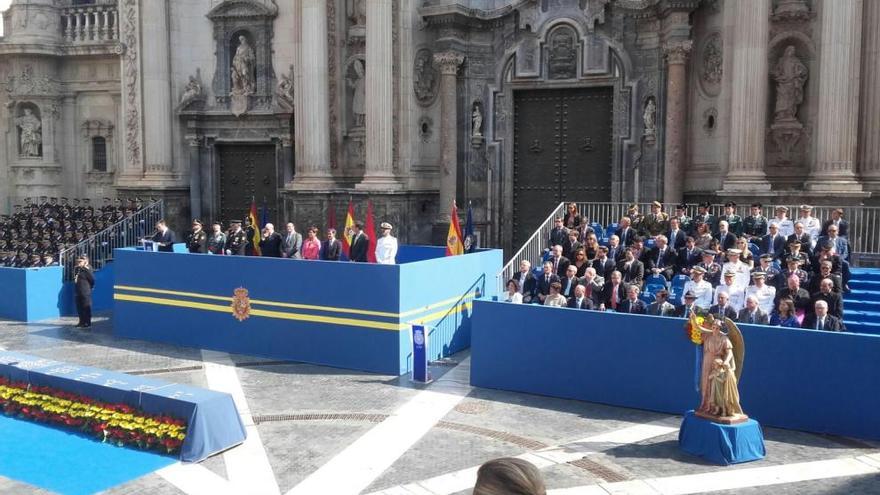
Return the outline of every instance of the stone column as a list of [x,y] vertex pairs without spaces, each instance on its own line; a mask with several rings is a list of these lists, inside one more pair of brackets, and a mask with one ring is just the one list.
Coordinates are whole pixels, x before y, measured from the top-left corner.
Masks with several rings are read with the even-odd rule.
[[170,174],[172,169],[172,106],[170,72],[170,57],[167,0],[151,0],[142,3],[142,37],[145,41],[142,45],[143,100],[147,104],[143,105],[145,173],[147,177],[166,175]]
[[863,20],[862,69],[860,116],[859,149],[858,159],[860,176],[865,180],[880,184],[880,32],[877,28],[880,24],[880,2],[875,0],[864,3]]
[[767,191],[771,189],[764,170],[765,162],[765,140],[768,84],[768,49],[770,0],[752,0],[745,2],[733,2],[734,23],[733,44],[730,50],[732,54],[730,136],[729,167],[721,194],[750,193]]
[[686,156],[687,121],[686,109],[687,99],[687,81],[686,68],[687,58],[692,48],[692,41],[688,40],[668,42],[664,47],[667,64],[667,73],[665,135],[665,150],[664,193],[663,198],[666,203],[673,204],[681,202],[683,197],[683,169]]
[[393,57],[392,42],[392,0],[366,0],[366,39],[365,100],[366,153],[365,174],[362,182],[356,186],[360,189],[392,189],[401,187],[393,174],[393,137],[394,121],[393,117],[392,70]]
[[861,58],[862,0],[836,0],[832,2],[824,2],[821,15],[821,34],[819,66],[819,87],[816,158],[806,188],[811,191],[830,192],[861,192],[862,188],[855,176],[857,133],[859,106],[859,79]]
[[[204,222],[210,221],[207,219],[202,219],[202,195],[200,157],[200,146],[202,141],[202,137],[197,135],[186,135],[188,145],[190,174],[190,207],[192,217],[200,219]],[[210,225],[205,225],[205,228],[210,232]]]
[[440,137],[441,143],[440,184],[438,222],[449,222],[452,203],[456,198],[457,186],[457,159],[458,155],[457,138],[457,93],[456,88],[458,70],[464,60],[464,55],[454,51],[449,51],[434,54],[434,61],[440,71],[439,94],[441,105]]
[[299,71],[302,75],[300,81],[302,111],[294,113],[298,118],[294,125],[301,131],[302,160],[295,164],[297,168],[293,186],[298,189],[312,189],[332,186],[330,170],[328,73],[327,12],[327,0],[302,0],[301,31],[302,41],[300,47],[299,59],[301,64]]

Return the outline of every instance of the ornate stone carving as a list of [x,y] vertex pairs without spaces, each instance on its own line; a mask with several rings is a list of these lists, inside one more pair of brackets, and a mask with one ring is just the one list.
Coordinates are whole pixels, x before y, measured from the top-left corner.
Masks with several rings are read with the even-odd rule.
[[350,107],[352,112],[353,120],[352,127],[357,128],[363,128],[366,113],[365,102],[366,97],[365,92],[365,68],[364,61],[359,58],[355,58],[349,64],[346,75],[346,79],[349,87],[352,88],[351,102]]
[[464,61],[464,55],[458,52],[450,51],[433,54],[433,60],[435,64],[439,69],[440,73],[446,75],[457,75],[459,68]]
[[189,76],[188,81],[184,88],[183,94],[181,96],[179,106],[180,109],[184,109],[191,103],[198,100],[204,100],[204,93],[201,80],[200,68],[197,68],[195,75]]
[[654,96],[649,96],[646,100],[643,114],[644,134],[646,141],[653,142],[656,137],[656,105]]
[[56,95],[59,91],[59,86],[58,82],[46,76],[35,76],[32,65],[25,65],[21,73],[18,77],[10,73],[7,77],[5,84],[7,93],[11,96],[25,96]]
[[[337,24],[336,1],[326,1],[328,61],[328,128],[330,150],[335,150],[339,148],[339,106],[337,80],[337,76],[340,71],[336,48],[337,42]],[[337,153],[331,152],[329,156],[330,166],[334,171],[339,165]]]
[[548,38],[548,79],[572,79],[576,77],[577,73],[577,36],[575,31],[569,27],[566,26],[555,29]]
[[795,54],[796,48],[792,44],[785,49],[784,53],[772,71],[771,76],[776,82],[776,98],[774,114],[774,123],[785,122],[797,122],[797,111],[799,106],[803,101],[803,88],[808,76],[808,69]]
[[810,11],[809,7],[804,0],[778,0],[778,1],[771,17],[772,21],[806,21],[814,17]]
[[705,43],[702,51],[700,75],[704,87],[712,96],[717,95],[723,74],[723,66],[722,41],[720,33],[715,33],[709,37]]
[[114,126],[112,122],[99,119],[85,120],[81,126],[81,134],[84,139],[95,136],[99,136],[107,138],[111,138],[113,134]]
[[593,32],[596,24],[605,24],[605,7],[611,0],[581,0],[582,9],[584,13],[589,31]]
[[434,59],[431,50],[427,49],[421,49],[416,54],[414,58],[413,77],[413,88],[418,104],[426,107],[431,105],[436,100],[439,79],[437,69],[434,65]]
[[22,158],[37,158],[42,156],[42,122],[39,116],[35,114],[32,106],[24,104],[21,108],[21,115],[14,120],[19,132],[19,156]]
[[139,67],[139,29],[138,0],[123,0],[122,27],[123,36],[122,41],[126,48],[123,57],[124,72],[123,76],[125,105],[125,152],[127,165],[135,169],[141,166],[140,96]]
[[255,65],[256,59],[254,51],[245,35],[238,35],[238,44],[235,55],[232,60],[231,73],[231,80],[232,86],[230,95],[252,95],[255,91],[256,80],[255,73]]
[[420,139],[424,143],[429,143],[433,134],[433,120],[428,116],[423,116],[419,119],[418,126],[418,132]]
[[692,40],[683,40],[681,41],[674,41],[666,43],[663,48],[666,59],[668,64],[685,64],[693,46]]
[[349,43],[364,39],[366,32],[366,0],[347,0],[347,8],[348,18],[351,24],[348,30]]
[[276,96],[279,103],[288,110],[292,110],[294,106],[294,66],[291,64],[289,68],[289,73],[280,75],[282,76],[276,88]]

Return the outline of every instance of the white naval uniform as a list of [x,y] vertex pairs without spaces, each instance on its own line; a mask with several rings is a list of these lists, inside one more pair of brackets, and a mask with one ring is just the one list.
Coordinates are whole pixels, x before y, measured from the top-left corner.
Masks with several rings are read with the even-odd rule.
[[398,243],[396,238],[390,235],[382,237],[380,237],[377,241],[375,253],[377,263],[382,264],[395,264],[395,260],[398,248]]

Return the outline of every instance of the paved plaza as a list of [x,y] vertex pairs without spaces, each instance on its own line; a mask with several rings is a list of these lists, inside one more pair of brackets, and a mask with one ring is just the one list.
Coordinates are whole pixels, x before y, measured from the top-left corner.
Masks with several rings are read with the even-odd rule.
[[[681,494],[713,491],[731,494],[827,493],[858,494],[880,493],[880,443],[769,428],[764,430],[768,455],[763,461],[724,468],[705,463],[680,452],[677,446],[678,416],[552,398],[469,387],[469,356],[465,352],[433,367],[435,382],[425,387],[411,385],[406,377],[387,376],[115,338],[110,320],[99,317],[90,333],[74,329],[70,319],[38,324],[0,322],[0,347],[44,357],[224,391],[233,395],[248,431],[247,443],[195,465],[176,464],[107,491],[112,494],[334,494],[338,493],[448,495],[469,493],[479,464],[500,456],[522,456],[541,468],[551,494]],[[45,491],[0,477],[0,493],[25,494]],[[159,313],[155,324],[163,324]]]

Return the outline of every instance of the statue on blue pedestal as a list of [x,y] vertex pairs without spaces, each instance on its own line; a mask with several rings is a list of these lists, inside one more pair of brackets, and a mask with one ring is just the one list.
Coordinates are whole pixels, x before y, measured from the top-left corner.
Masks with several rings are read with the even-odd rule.
[[742,334],[734,322],[727,317],[722,321],[709,317],[701,324],[696,317],[692,315],[690,325],[700,330],[703,351],[700,381],[701,402],[696,411],[696,415],[715,422],[726,424],[744,423],[749,417],[744,414],[739,402],[738,384],[743,368],[745,346]]

